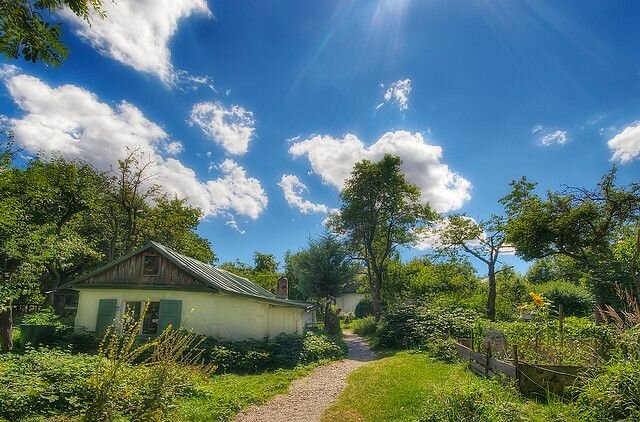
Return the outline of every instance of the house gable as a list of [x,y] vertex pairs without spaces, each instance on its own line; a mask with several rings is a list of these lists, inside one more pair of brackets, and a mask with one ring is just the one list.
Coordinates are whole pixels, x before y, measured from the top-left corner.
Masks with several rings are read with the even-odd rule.
[[117,287],[140,288],[161,288],[206,289],[211,290],[211,288],[188,273],[151,247],[143,250],[102,269],[95,271],[73,285],[74,288],[89,287]]

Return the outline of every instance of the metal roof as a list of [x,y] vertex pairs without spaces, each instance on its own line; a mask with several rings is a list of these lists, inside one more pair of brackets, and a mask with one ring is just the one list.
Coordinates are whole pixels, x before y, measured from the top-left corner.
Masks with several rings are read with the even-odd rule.
[[210,288],[231,294],[255,298],[282,305],[298,307],[309,309],[316,307],[317,303],[291,300],[278,297],[271,292],[253,283],[248,279],[181,254],[161,244],[151,241],[141,248],[88,274],[60,287],[65,288],[81,282],[114,266],[133,256],[152,248],[176,265]]

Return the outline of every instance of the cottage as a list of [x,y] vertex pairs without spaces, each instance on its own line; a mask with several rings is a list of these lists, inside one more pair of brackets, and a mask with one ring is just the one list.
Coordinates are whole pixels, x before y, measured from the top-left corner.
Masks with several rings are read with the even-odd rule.
[[335,297],[335,303],[336,307],[340,308],[342,313],[354,313],[357,306],[360,302],[368,296],[367,294],[360,292],[360,285],[355,281],[344,286],[339,295]]
[[315,303],[290,300],[286,297],[286,279],[279,282],[278,296],[244,278],[178,253],[167,247],[152,241],[143,247],[86,275],[63,286],[75,290],[79,293],[75,326],[76,331],[86,330],[100,336],[113,321],[129,311],[139,315],[145,303],[150,302],[141,329],[141,334],[155,335],[161,332],[167,325],[182,326],[200,334],[227,340],[261,339],[267,337],[273,337],[281,333],[301,333],[307,323],[315,322]]

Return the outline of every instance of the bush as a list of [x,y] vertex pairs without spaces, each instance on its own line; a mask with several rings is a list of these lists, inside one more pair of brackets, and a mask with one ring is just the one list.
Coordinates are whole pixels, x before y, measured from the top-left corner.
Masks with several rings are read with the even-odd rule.
[[640,420],[640,360],[621,361],[606,365],[598,370],[586,375],[577,400],[578,405],[587,419],[592,420]]
[[60,320],[59,316],[55,314],[54,310],[50,307],[34,313],[23,315],[21,324],[34,325],[42,325],[53,326],[59,329],[66,327]]
[[58,350],[49,350],[44,348],[37,351],[30,348],[24,355],[12,354],[0,355],[0,417],[10,420],[17,420],[29,415],[46,415],[59,412],[77,413],[84,410],[93,392],[88,380],[95,366],[97,357],[82,354],[74,355]]
[[385,314],[380,323],[376,334],[377,344],[383,347],[399,349],[403,348],[407,349],[423,347],[428,341],[438,338],[443,339],[449,337],[466,337],[470,336],[472,326],[477,317],[475,312],[459,308],[449,309],[408,304],[404,304],[390,310]]
[[303,336],[282,334],[269,341],[264,340],[260,341],[227,342],[221,343],[211,338],[207,338],[201,345],[209,352],[205,354],[212,363],[216,364],[220,373],[252,373],[281,368],[291,368],[299,364],[305,364],[328,360],[340,359],[346,355],[347,347],[341,339],[330,337],[324,334],[307,331]]
[[359,319],[372,315],[373,315],[373,307],[371,299],[365,297],[356,305],[355,312],[355,317]]
[[495,421],[506,422],[521,420],[530,420],[521,409],[519,399],[515,393],[510,394],[496,381],[476,381],[465,387],[458,386],[455,390],[444,391],[435,398],[427,401],[424,414],[417,421],[424,422],[469,421],[482,421],[491,422]]
[[443,339],[439,338],[435,338],[425,344],[425,350],[430,357],[449,363],[452,363],[458,360],[458,355],[456,347],[456,340],[452,338],[447,338]]
[[594,309],[594,300],[590,291],[584,287],[563,281],[552,281],[537,286],[537,291],[553,302],[553,306],[556,307],[562,303],[563,306],[565,316],[586,316],[592,313]]
[[375,334],[377,326],[374,316],[368,316],[361,319],[357,319],[352,322],[352,329],[354,333],[364,336],[367,336]]

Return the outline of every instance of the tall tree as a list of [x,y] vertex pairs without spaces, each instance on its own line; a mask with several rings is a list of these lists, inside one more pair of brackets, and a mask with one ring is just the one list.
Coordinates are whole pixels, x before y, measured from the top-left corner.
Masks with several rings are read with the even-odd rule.
[[61,38],[62,33],[60,23],[53,23],[44,16],[50,17],[66,8],[70,9],[74,14],[88,22],[92,11],[101,17],[105,16],[102,8],[103,0],[1,0],[0,5],[0,52],[10,59],[17,59],[22,55],[26,61],[41,62],[48,65],[59,66],[68,55],[69,51],[63,44]]
[[412,245],[418,241],[420,229],[435,219],[435,214],[428,205],[423,205],[420,201],[420,191],[418,187],[409,183],[402,172],[400,158],[387,154],[378,163],[366,160],[356,163],[350,179],[345,182],[345,186],[340,195],[342,203],[339,213],[332,218],[331,227],[339,235],[345,237],[347,247],[352,257],[362,261],[366,269],[375,317],[380,318],[382,310],[382,291],[385,284],[386,270],[398,247]]
[[[626,186],[616,186],[616,171],[615,167],[602,178],[595,189],[564,187],[559,191],[549,191],[544,198],[533,192],[536,185],[525,178],[512,182],[512,191],[500,201],[505,205],[509,219],[507,228],[509,242],[516,246],[518,254],[527,261],[557,255],[562,255],[573,259],[589,276],[594,294],[599,305],[607,303],[617,305],[616,285],[631,289],[640,301],[640,183],[632,183]],[[622,247],[626,252],[620,253]]]
[[330,310],[331,300],[339,295],[346,283],[351,282],[358,272],[358,267],[350,258],[342,243],[334,235],[326,234],[314,239],[310,240],[308,249],[302,251],[295,265],[294,270],[301,291],[305,296],[324,301],[324,318],[325,328],[333,334],[338,334],[339,327],[332,323],[337,321],[335,313]]
[[338,297],[346,283],[351,282],[357,273],[358,267],[349,259],[349,255],[344,246],[336,237],[330,234],[325,234],[317,238],[310,240],[308,249],[302,251],[295,265],[294,271],[299,282],[299,290],[307,297],[318,299],[323,299],[328,302],[331,297]]
[[504,217],[493,215],[489,220],[478,222],[463,215],[451,215],[436,231],[439,247],[454,252],[462,251],[487,264],[488,290],[486,315],[491,321],[495,320],[496,314],[496,299],[497,295],[496,280],[496,273],[501,270],[496,270],[496,265],[501,252],[511,247],[505,244],[506,233]]

